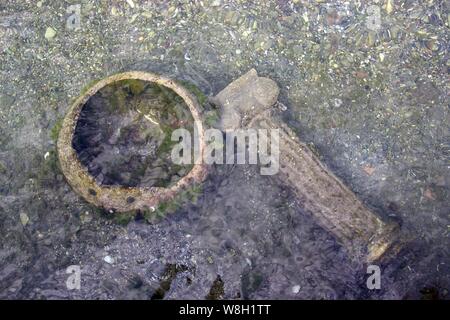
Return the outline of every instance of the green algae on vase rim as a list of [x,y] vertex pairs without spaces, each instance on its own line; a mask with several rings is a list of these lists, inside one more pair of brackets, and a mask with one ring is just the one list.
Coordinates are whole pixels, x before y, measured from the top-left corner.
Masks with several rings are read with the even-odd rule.
[[156,84],[171,89],[184,100],[194,120],[194,124],[198,132],[199,142],[199,155],[203,156],[205,145],[203,124],[201,120],[201,108],[196,98],[185,88],[174,80],[153,73],[137,71],[131,71],[113,75],[94,83],[83,92],[70,107],[63,121],[57,143],[57,149],[62,171],[72,188],[85,199],[96,206],[115,211],[124,212],[135,210],[146,210],[157,207],[160,202],[171,200],[181,191],[205,179],[207,173],[205,164],[194,164],[190,171],[172,186],[166,188],[162,187],[144,187],[106,186],[98,184],[94,177],[90,175],[87,168],[83,166],[72,143],[76,127],[82,108],[91,97],[104,87],[115,82],[125,80],[140,80]]

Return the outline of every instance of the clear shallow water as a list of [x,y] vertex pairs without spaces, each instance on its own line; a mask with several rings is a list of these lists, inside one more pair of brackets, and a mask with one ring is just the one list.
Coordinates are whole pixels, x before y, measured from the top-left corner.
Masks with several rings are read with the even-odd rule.
[[174,164],[171,159],[171,150],[176,143],[171,140],[173,131],[180,128],[192,131],[193,119],[185,102],[171,90],[157,85],[138,80],[125,80],[106,86],[90,98],[81,111],[72,143],[81,162],[100,185],[120,185],[130,187],[165,187],[175,183],[190,170],[191,166],[179,165]]
[[[395,1],[393,13],[383,11],[381,28],[370,34],[365,22],[368,3],[357,5],[339,1],[331,3],[303,2],[273,2],[266,5],[232,3],[206,6],[163,2],[130,8],[125,4],[113,3],[119,13],[114,15],[111,6],[88,1],[82,6],[83,28],[79,33],[64,30],[65,17],[54,15],[67,9],[58,1],[48,1],[43,9],[18,1],[0,6],[2,63],[0,69],[4,82],[0,83],[1,115],[0,134],[1,188],[3,200],[0,206],[0,297],[5,298],[152,298],[170,273],[171,284],[164,298],[205,298],[219,274],[223,281],[224,297],[277,298],[393,298],[446,297],[449,282],[448,199],[448,54],[445,47],[448,42],[448,9],[444,1],[431,1],[424,4],[413,1]],[[54,151],[53,128],[65,113],[70,102],[90,80],[125,70],[149,70],[194,83],[207,95],[216,93],[251,67],[277,81],[281,89],[280,99],[288,108],[286,119],[303,140],[316,149],[326,164],[378,213],[398,219],[417,236],[412,249],[402,254],[391,265],[383,266],[382,290],[375,292],[366,290],[364,269],[351,263],[337,243],[311,220],[280,181],[259,176],[254,167],[221,167],[212,175],[196,205],[189,206],[153,225],[137,220],[123,227],[105,213],[100,213],[73,193],[58,169]],[[66,267],[73,264],[82,265],[82,290],[66,290]],[[47,26],[57,31],[53,40],[47,40],[44,35]],[[104,261],[106,255],[114,259],[112,265]],[[170,265],[184,266],[170,272]]]

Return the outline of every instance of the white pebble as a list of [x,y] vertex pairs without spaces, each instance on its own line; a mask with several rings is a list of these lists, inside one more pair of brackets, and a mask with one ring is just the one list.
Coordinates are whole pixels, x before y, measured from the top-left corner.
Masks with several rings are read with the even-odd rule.
[[29,220],[29,218],[27,214],[22,212],[19,214],[20,220],[22,225],[25,226],[28,224]]
[[113,264],[114,262],[114,258],[110,257],[112,256],[106,255],[108,256],[105,256],[103,260],[107,263],[109,264]]

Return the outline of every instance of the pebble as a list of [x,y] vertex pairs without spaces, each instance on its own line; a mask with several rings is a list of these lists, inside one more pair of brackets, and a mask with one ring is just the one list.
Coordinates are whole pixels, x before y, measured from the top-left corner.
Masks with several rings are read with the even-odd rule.
[[136,7],[135,6],[134,2],[131,0],[126,0],[127,4],[132,8]]
[[301,287],[300,285],[296,285],[292,287],[292,292],[295,294],[299,293],[299,292],[301,288]]
[[392,0],[387,0],[385,7],[386,12],[389,14],[391,14],[393,11],[393,5]]
[[335,98],[334,101],[334,106],[338,108],[339,107],[342,105],[343,101],[341,99],[337,98]]
[[370,176],[375,172],[375,168],[370,165],[365,165],[363,168],[364,172],[369,176]]
[[108,255],[106,256],[105,256],[103,260],[107,263],[109,264],[113,264],[115,262],[114,258]]
[[80,216],[81,223],[87,223],[91,222],[93,218],[91,214],[87,211],[85,211],[83,215],[82,213]]
[[45,34],[45,38],[48,40],[53,39],[55,37],[56,33],[56,32],[53,28],[49,27],[46,30]]
[[425,44],[428,49],[432,51],[436,51],[440,48],[439,47],[436,40],[430,40],[425,43],[427,44]]
[[430,200],[436,200],[436,196],[434,192],[429,188],[428,188],[423,192],[425,193],[423,193],[426,198]]
[[29,220],[29,218],[27,214],[22,212],[21,212],[19,216],[20,216],[20,220],[22,225],[25,226],[28,224]]

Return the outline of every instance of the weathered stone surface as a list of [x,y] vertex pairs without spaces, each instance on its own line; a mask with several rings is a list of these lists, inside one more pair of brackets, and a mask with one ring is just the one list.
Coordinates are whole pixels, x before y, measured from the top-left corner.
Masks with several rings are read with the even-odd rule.
[[190,172],[175,184],[167,188],[157,187],[146,187],[101,186],[81,163],[72,144],[73,137],[76,125],[81,109],[88,99],[100,89],[110,83],[127,79],[137,79],[156,83],[171,89],[183,98],[189,108],[199,132],[199,154],[203,155],[204,145],[204,135],[202,122],[200,116],[200,108],[197,101],[184,87],[172,80],[152,73],[135,71],[116,74],[99,81],[93,85],[72,104],[62,124],[57,143],[58,153],[61,168],[69,183],[76,192],[89,202],[97,206],[113,211],[125,212],[139,209],[143,210],[157,206],[160,202],[172,200],[178,192],[197,182],[203,181],[206,176],[206,165],[196,163]]
[[[399,226],[395,223],[386,223],[364,205],[349,188],[324,165],[314,154],[280,118],[276,110],[270,108],[276,101],[279,90],[277,85],[270,79],[257,77],[257,72],[253,69],[230,84],[216,96],[216,101],[222,108],[222,130],[230,130],[240,127],[274,129],[279,129],[280,134],[279,143],[280,156],[279,161],[280,172],[277,177],[292,187],[305,209],[313,215],[321,226],[333,234],[339,242],[343,245],[354,260],[371,263],[385,257],[389,251],[396,253],[400,248],[402,242],[399,232]],[[250,121],[243,121],[247,117]]]
[[222,107],[222,116],[220,124],[222,130],[230,130],[238,128],[245,122],[260,112],[269,108],[277,101],[279,90],[278,86],[273,80],[263,77],[259,77],[255,69],[252,69],[234,81],[214,97],[213,101]]

